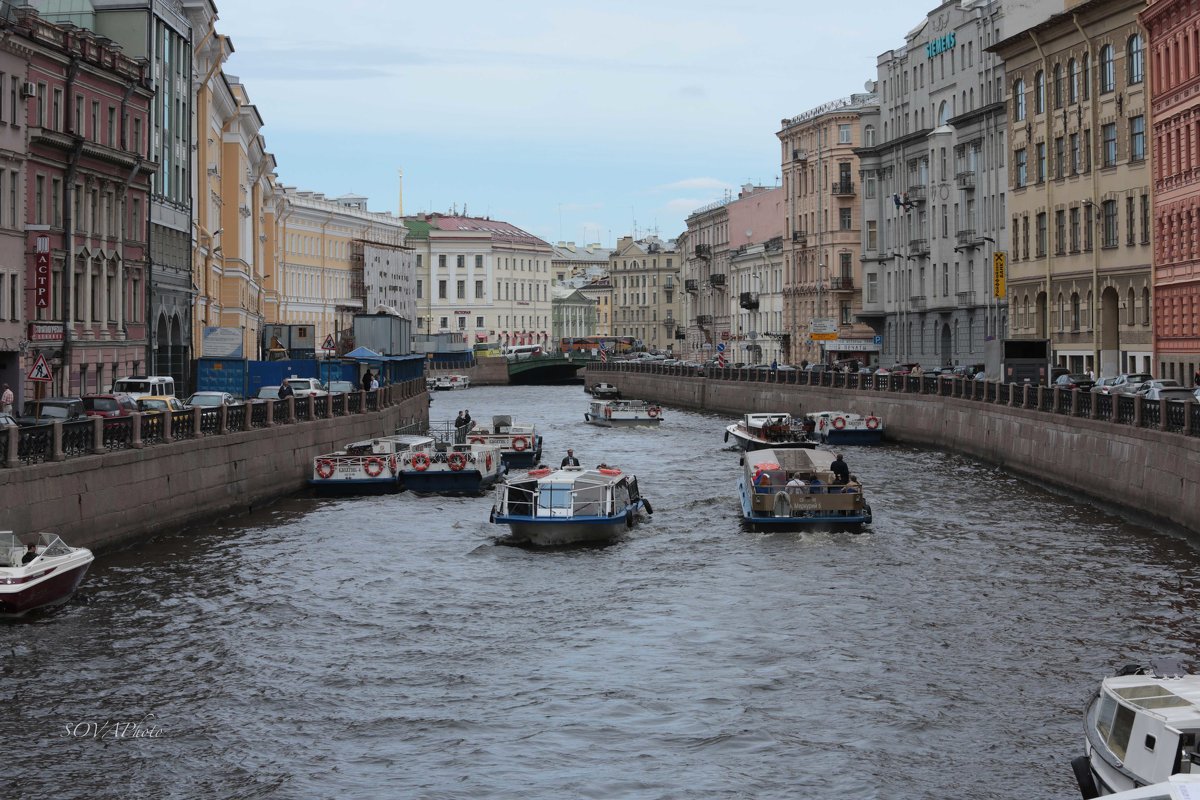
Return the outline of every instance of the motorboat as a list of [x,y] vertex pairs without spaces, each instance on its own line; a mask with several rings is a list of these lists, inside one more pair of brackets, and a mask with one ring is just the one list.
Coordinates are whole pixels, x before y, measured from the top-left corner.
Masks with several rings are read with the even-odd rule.
[[584,420],[591,424],[606,427],[658,426],[663,420],[662,408],[643,400],[607,399],[609,400],[592,400]]
[[373,491],[392,491],[400,488],[398,459],[415,441],[421,441],[422,437],[387,436],[368,440],[350,443],[342,450],[317,456],[313,459],[312,472],[308,484],[319,491],[334,491],[363,493]]
[[845,444],[876,444],[882,441],[884,430],[882,419],[875,415],[863,415],[842,411],[820,411],[806,414],[805,418],[810,421],[811,437],[819,441],[834,445]]
[[814,527],[841,526],[856,528],[872,523],[872,513],[861,486],[852,476],[849,484],[837,485],[831,466],[835,457],[825,450],[786,448],[757,450],[745,453],[739,485],[743,522],[752,529],[796,530]]
[[747,413],[739,421],[726,427],[725,441],[729,442],[732,437],[739,449],[749,452],[767,448],[777,449],[798,448],[816,448],[816,442],[810,439],[802,419],[798,419],[786,412]]
[[456,444],[438,441],[431,437],[409,436],[411,442],[403,454],[398,457],[398,474],[404,489],[419,493],[466,495],[479,495],[489,489],[501,478],[505,471],[499,447],[491,444]]
[[1200,675],[1188,674],[1178,662],[1170,659],[1159,659],[1147,665],[1134,664],[1123,667],[1104,680],[1085,708],[1085,753],[1070,763],[1084,799],[1121,793],[1168,781],[1176,774],[1200,775]]
[[1178,774],[1172,776],[1164,782],[1116,793],[1108,796],[1112,800],[1197,800],[1200,796],[1200,774]]
[[540,462],[542,453],[542,436],[537,433],[533,423],[514,422],[510,415],[494,415],[490,426],[475,425],[467,434],[466,441],[471,444],[494,445],[500,448],[501,457],[506,467],[511,468],[531,467]]
[[439,391],[445,391],[465,389],[469,388],[470,384],[470,379],[468,375],[454,374],[435,376],[432,389]]
[[592,470],[572,465],[558,469],[539,468],[508,478],[497,487],[491,522],[508,525],[511,532],[508,543],[533,545],[542,547],[611,542],[638,522],[642,512],[653,514],[650,502],[641,496],[636,477],[625,474],[619,469],[603,465]]
[[616,399],[620,398],[620,390],[614,385],[604,382],[599,382],[586,389],[595,399]]
[[[41,533],[18,536],[11,531],[0,531],[0,616],[21,616],[37,609],[53,606],[65,602],[74,594],[94,559],[93,553],[88,548],[67,546],[57,534]],[[26,555],[31,552],[36,555],[26,563]]]

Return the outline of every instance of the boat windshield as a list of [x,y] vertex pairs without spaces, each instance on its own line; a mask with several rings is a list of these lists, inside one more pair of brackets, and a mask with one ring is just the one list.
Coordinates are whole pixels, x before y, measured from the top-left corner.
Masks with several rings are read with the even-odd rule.
[[571,513],[573,502],[573,488],[571,484],[543,484],[539,486],[538,499],[538,508],[541,513],[552,516],[567,515]]

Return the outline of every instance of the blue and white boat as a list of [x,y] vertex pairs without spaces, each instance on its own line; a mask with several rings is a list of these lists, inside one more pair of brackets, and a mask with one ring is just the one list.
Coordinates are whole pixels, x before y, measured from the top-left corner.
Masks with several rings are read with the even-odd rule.
[[611,542],[638,523],[642,512],[653,513],[650,504],[640,493],[636,477],[625,474],[619,469],[602,466],[595,469],[565,467],[555,470],[541,468],[508,478],[497,487],[491,522],[509,526],[511,533],[508,543],[547,547]]
[[819,411],[804,415],[812,424],[813,431],[811,435],[814,439],[831,445],[849,444],[854,445],[865,445],[881,443],[885,429],[882,420],[878,415],[863,415],[842,411]]
[[409,447],[399,460],[399,477],[404,489],[419,493],[465,495],[480,495],[495,484],[505,472],[499,447],[487,444],[448,444],[429,437],[409,435],[392,438],[409,440]]
[[491,426],[476,425],[467,433],[467,442],[472,444],[487,445],[494,445],[498,447],[505,466],[509,468],[519,468],[532,467],[540,462],[542,453],[542,437],[531,423],[514,422],[510,415],[494,415]]
[[743,459],[743,471],[738,483],[744,524],[752,529],[798,530],[814,527],[839,527],[858,528],[873,521],[871,509],[864,496],[862,486],[854,479],[844,486],[835,485],[831,465],[834,460],[834,454],[820,450],[790,448],[777,450],[765,449],[747,452]]
[[323,492],[362,493],[395,491],[400,488],[399,479],[398,460],[411,444],[408,440],[416,437],[386,436],[379,438],[350,443],[342,450],[317,456],[313,459],[312,472],[308,482],[311,487]]

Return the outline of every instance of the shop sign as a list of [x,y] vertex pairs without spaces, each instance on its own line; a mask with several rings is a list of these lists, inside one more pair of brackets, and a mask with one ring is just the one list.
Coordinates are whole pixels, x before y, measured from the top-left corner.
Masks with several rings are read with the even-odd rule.
[[61,341],[63,337],[63,325],[60,323],[41,323],[35,322],[29,324],[29,341]]
[[50,241],[48,236],[40,235],[35,238],[35,303],[37,308],[49,308],[51,296],[51,270]]

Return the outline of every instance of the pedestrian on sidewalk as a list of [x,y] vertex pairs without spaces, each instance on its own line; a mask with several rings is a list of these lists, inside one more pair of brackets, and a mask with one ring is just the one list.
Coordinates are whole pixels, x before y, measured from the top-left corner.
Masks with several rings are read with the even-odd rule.
[[11,414],[13,410],[14,396],[12,391],[8,384],[3,384],[3,389],[0,395],[0,410],[4,413]]

